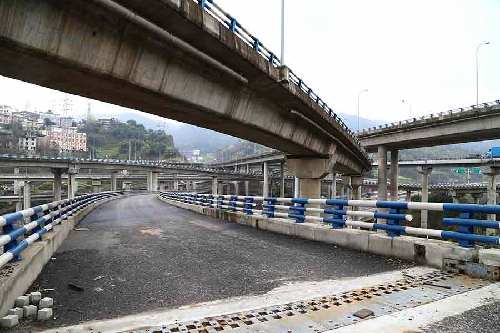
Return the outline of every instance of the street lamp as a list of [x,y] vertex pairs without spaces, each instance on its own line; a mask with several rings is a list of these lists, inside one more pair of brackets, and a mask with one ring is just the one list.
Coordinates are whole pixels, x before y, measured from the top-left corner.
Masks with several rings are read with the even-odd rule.
[[285,0],[281,0],[281,62],[281,66],[284,66],[285,62],[285,15]]
[[410,102],[407,100],[403,99],[400,101],[404,104],[407,104],[408,106],[409,116],[412,117],[412,106]]
[[359,133],[360,129],[360,98],[362,94],[368,92],[368,89],[364,89],[360,91],[359,92],[357,96],[357,130]]
[[477,45],[476,50],[476,105],[480,104],[479,103],[479,55],[478,57],[479,53],[480,47],[484,45],[488,45],[491,43],[488,41],[486,42],[482,42]]

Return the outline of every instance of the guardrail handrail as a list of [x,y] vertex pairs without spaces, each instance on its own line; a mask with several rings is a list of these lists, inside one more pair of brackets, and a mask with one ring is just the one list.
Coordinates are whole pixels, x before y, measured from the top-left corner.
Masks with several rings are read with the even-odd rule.
[[459,108],[442,112],[430,114],[418,117],[414,117],[407,119],[402,120],[397,122],[398,123],[384,124],[380,125],[363,129],[358,132],[357,135],[366,135],[378,132],[385,130],[403,126],[404,125],[412,125],[416,123],[424,122],[430,119],[437,119],[441,120],[450,118],[458,116],[464,113],[472,111],[479,112],[484,112],[489,111],[491,107],[496,105],[500,105],[500,100],[496,100],[491,102],[482,103],[478,105],[473,105],[469,107],[465,108]]
[[[4,253],[0,255],[0,268],[12,261],[20,260],[20,253],[35,241],[41,239],[42,235],[48,232],[73,214],[93,203],[103,199],[118,195],[118,192],[102,192],[100,193],[82,195],[72,199],[61,200],[12,213],[5,214],[0,217],[0,227],[3,233],[0,236],[0,248],[3,248]],[[29,219],[29,222],[21,226],[17,226],[18,222],[22,222]],[[28,235],[28,237],[20,241],[17,240],[24,235]]]
[[[212,0],[191,0],[199,5],[202,10],[209,14],[248,45],[254,49],[257,53],[276,68],[282,66],[280,59],[257,38],[242,26],[236,19],[226,12]],[[290,69],[288,69],[288,79],[300,89],[328,115],[336,121],[347,134],[350,139],[360,150],[367,158],[367,154],[363,149],[357,136],[333,110],[297,75]]]
[[[453,240],[458,242],[461,247],[473,247],[476,242],[481,243],[500,245],[500,237],[475,234],[475,228],[500,229],[500,223],[495,220],[484,220],[475,218],[474,214],[500,214],[500,205],[491,205],[411,202],[331,199],[289,198],[281,198],[254,196],[216,195],[179,192],[161,192],[160,197],[180,201],[185,203],[243,213],[247,215],[257,214],[269,218],[278,218],[293,219],[297,223],[302,223],[306,221],[327,223],[334,228],[344,228],[348,226],[372,230],[384,230],[390,237],[396,237],[404,234]],[[411,227],[402,225],[403,222],[412,221],[413,215],[404,212],[413,210],[451,212],[460,213],[460,217],[443,217],[443,225],[457,227],[457,231],[452,231]],[[375,222],[367,222],[359,220],[348,220],[347,217],[354,217],[374,218]],[[366,211],[347,209],[347,207],[358,208],[382,209],[382,211]],[[378,223],[378,219],[386,220],[388,223]],[[306,207],[311,204],[317,207]],[[321,204],[324,208],[318,208]],[[308,212],[315,215],[307,215]]]

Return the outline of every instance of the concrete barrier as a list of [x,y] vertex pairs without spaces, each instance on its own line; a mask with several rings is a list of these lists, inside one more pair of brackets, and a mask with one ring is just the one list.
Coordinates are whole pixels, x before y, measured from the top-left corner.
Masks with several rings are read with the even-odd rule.
[[407,236],[392,237],[375,231],[369,231],[345,228],[341,229],[334,229],[327,225],[312,223],[295,223],[291,220],[276,218],[269,218],[259,215],[249,215],[239,212],[232,212],[175,201],[158,196],[158,199],[168,204],[202,214],[268,231],[305,239],[338,245],[338,246],[385,256],[414,261],[420,264],[442,269],[453,270],[475,276],[497,280],[500,280],[500,249],[490,249],[487,253],[488,260],[479,261],[479,253],[485,250],[481,247],[465,248],[448,241]]
[[109,201],[120,198],[119,196],[109,198],[92,204],[86,207],[69,218],[65,221],[55,226],[52,232],[44,234],[42,240],[35,242],[24,251],[22,253],[22,260],[4,267],[0,272],[0,317],[4,316],[13,305],[16,298],[26,292],[35,280],[45,265],[63,242],[74,227],[76,225],[95,208]]

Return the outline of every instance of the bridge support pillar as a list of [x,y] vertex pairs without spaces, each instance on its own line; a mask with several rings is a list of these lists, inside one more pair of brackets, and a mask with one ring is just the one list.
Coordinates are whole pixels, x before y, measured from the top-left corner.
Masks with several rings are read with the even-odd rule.
[[287,158],[288,172],[298,178],[298,197],[305,198],[321,198],[321,179],[323,178],[331,172],[331,159],[311,158]]
[[[487,205],[497,205],[497,177],[500,173],[500,168],[490,167],[484,174],[488,177],[487,194]],[[498,230],[493,229],[486,229],[486,235],[496,235]],[[487,217],[488,220],[496,220],[497,218],[496,214],[488,214]]]
[[482,193],[473,193],[472,195],[474,202],[474,204],[480,204],[480,200],[482,197]]
[[352,195],[354,200],[361,200],[361,194],[362,190],[363,178],[362,176],[351,176]]
[[393,201],[398,201],[399,199],[398,187],[399,187],[398,179],[399,173],[399,154],[398,150],[391,150],[390,153],[391,164],[390,165],[390,199]]
[[23,192],[23,209],[27,209],[31,207],[31,182],[29,181],[24,181]]
[[249,196],[249,182],[248,180],[244,182],[245,190],[245,196]]
[[53,177],[54,175],[53,188],[53,200],[56,201],[60,201],[62,197],[62,176],[63,170],[61,169],[52,169]]
[[453,203],[458,204],[460,200],[459,199],[458,194],[455,190],[451,190],[449,193],[452,198]]
[[285,164],[283,160],[280,164],[280,197],[285,197]]
[[[422,166],[417,169],[417,173],[421,174],[422,178],[422,185],[421,202],[428,202],[429,196],[429,183],[430,175],[432,172],[432,167],[428,166]],[[428,211],[426,210],[421,210],[421,228],[428,228]]]
[[78,173],[78,169],[73,167],[68,169],[67,193],[68,199],[73,199],[78,189],[78,185],[77,181],[76,176]]
[[101,180],[92,180],[92,191],[93,193],[97,193],[102,192],[102,184]]
[[336,199],[337,195],[337,185],[336,181],[337,177],[337,173],[336,172],[332,172],[332,181],[330,191],[331,191],[330,196],[332,199]]
[[264,198],[269,197],[269,175],[268,164],[269,163],[265,162],[263,164],[263,188],[262,195]]
[[294,177],[294,198],[298,198],[299,196],[299,179],[298,177]]
[[111,191],[117,191],[117,180],[118,172],[115,171],[111,173]]
[[238,181],[234,181],[233,183],[234,189],[234,195],[239,195],[239,183]]
[[151,176],[151,191],[153,192],[157,192],[158,190],[158,179],[159,173],[157,172],[152,172]]
[[217,177],[212,177],[212,195],[217,195],[219,194],[218,181]]
[[[14,195],[18,195],[19,197],[16,203],[16,211],[18,211],[22,210],[23,203],[22,203],[21,199],[22,191],[21,193],[22,188],[21,183],[22,185],[22,182],[18,180],[15,180],[14,183],[13,187],[14,191]],[[14,175],[19,175],[19,168],[14,168]]]
[[411,190],[407,190],[406,193],[406,202],[411,202],[412,191]]
[[378,194],[377,196],[378,200],[383,201],[387,200],[387,148],[384,146],[379,146],[378,149]]

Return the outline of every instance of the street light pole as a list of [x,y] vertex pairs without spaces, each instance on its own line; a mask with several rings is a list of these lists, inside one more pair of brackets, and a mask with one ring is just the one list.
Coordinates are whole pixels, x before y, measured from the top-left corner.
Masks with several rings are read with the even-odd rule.
[[368,89],[363,89],[358,93],[357,100],[357,132],[361,131],[360,130],[360,98],[363,93],[368,92]]
[[479,51],[481,46],[485,45],[489,45],[491,43],[488,41],[486,42],[482,42],[477,45],[476,50],[476,105],[480,104],[479,103]]
[[280,63],[281,61],[281,66],[284,66],[285,64],[285,0],[281,0],[281,58]]

